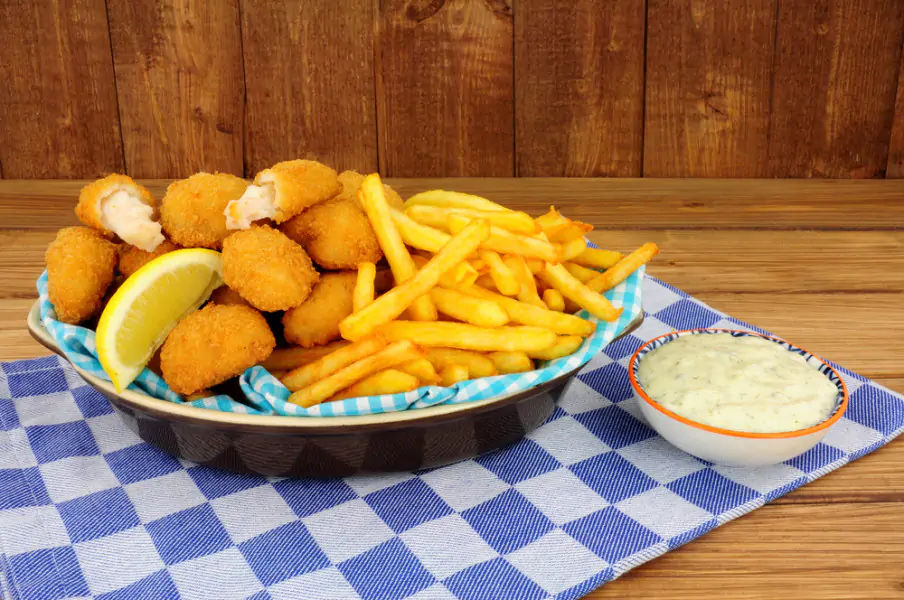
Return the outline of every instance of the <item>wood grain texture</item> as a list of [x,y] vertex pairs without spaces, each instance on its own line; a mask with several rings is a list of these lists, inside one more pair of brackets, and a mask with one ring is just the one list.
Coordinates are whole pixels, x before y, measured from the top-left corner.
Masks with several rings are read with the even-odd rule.
[[127,172],[134,177],[184,177],[201,170],[242,174],[242,128],[244,92],[238,0],[209,3],[198,0],[134,0],[129,2],[108,1],[110,28]]
[[320,160],[340,170],[349,169],[370,172],[377,170],[377,140],[373,50],[374,4],[373,0],[348,0],[342,3],[331,0],[272,2],[264,0],[242,0],[242,32],[246,87],[245,165],[248,176],[281,160],[304,158]]
[[643,143],[644,56],[645,4],[643,0],[582,0],[566,3],[552,3],[541,0],[519,0],[515,13],[515,57],[516,175],[584,177],[607,176],[637,176],[641,174]]
[[859,178],[882,177],[886,169],[904,27],[904,4],[896,0],[782,0],[779,9],[769,150],[770,175],[778,177],[814,177]]
[[776,0],[649,0],[647,30],[646,120],[644,142],[644,175],[658,177],[761,177],[765,175],[768,143],[770,85],[775,30]]
[[894,113],[889,144],[886,178],[904,178],[904,54],[902,54],[898,75]]
[[512,10],[505,0],[383,0],[379,17],[377,79],[377,100],[379,125],[380,171],[388,176],[510,176],[514,174],[513,34]]
[[0,167],[5,178],[50,178],[97,177],[123,168],[123,152],[104,0],[61,0],[38,2],[26,0],[0,1],[0,141]]

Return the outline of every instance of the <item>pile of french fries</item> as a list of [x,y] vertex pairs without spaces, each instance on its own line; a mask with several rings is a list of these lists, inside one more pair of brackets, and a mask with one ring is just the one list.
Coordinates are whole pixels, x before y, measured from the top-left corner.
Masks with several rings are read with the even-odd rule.
[[353,299],[353,313],[338,324],[343,339],[320,347],[278,349],[261,365],[272,371],[292,393],[288,401],[304,407],[339,399],[406,392],[424,385],[450,386],[468,379],[534,370],[534,360],[550,360],[572,354],[595,329],[595,323],[571,314],[582,308],[602,321],[614,321],[622,313],[601,294],[616,285],[658,253],[657,245],[648,243],[626,256],[614,251],[588,248],[585,236],[593,227],[564,217],[553,207],[538,219],[474,195],[438,190],[419,193],[407,200],[401,212],[387,205],[379,175],[367,176],[358,195],[391,270],[396,285],[378,297],[375,293],[376,264],[359,264]]

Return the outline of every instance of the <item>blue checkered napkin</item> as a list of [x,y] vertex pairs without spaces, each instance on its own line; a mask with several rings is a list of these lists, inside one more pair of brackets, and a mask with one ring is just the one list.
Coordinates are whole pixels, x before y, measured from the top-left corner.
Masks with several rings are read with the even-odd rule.
[[[261,366],[248,369],[240,378],[240,384],[250,406],[224,395],[192,401],[191,405],[228,412],[292,416],[355,416],[419,408],[446,403],[459,403],[483,400],[504,394],[517,392],[546,382],[586,363],[631,323],[641,312],[643,279],[646,267],[641,267],[620,284],[604,294],[614,306],[625,308],[618,320],[604,323],[583,310],[578,315],[597,324],[597,328],[572,355],[547,362],[539,369],[529,372],[465,381],[450,387],[427,386],[408,393],[347,399],[305,408],[288,402],[290,391]],[[47,294],[47,276],[45,272],[38,281],[43,323],[76,365],[104,379],[109,380],[96,357],[94,331],[58,322]],[[155,397],[180,403],[185,402],[158,376],[146,368],[131,387]]]
[[752,329],[649,277],[644,284],[645,323],[638,331],[610,345],[584,367],[547,423],[513,446],[447,467],[419,472],[325,480],[296,480],[235,475],[176,460],[141,442],[118,418],[104,398],[84,383],[66,362],[54,357],[0,365],[0,595],[6,600],[130,599],[331,599],[575,599],[621,574],[882,446],[904,430],[904,398],[848,370],[839,369],[852,397],[847,413],[816,448],[784,464],[754,469],[714,467],[679,451],[657,436],[644,422],[628,382],[627,363],[633,351],[646,340],[675,329],[716,326]]

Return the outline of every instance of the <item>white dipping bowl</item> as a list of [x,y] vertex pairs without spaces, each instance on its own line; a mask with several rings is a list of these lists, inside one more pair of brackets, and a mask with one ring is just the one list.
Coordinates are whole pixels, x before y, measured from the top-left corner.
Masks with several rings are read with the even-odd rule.
[[[722,329],[696,329],[674,332],[652,339],[638,349],[632,357],[629,366],[630,381],[638,399],[642,413],[652,428],[673,445],[690,454],[718,465],[752,467],[781,463],[802,454],[817,444],[827,433],[832,426],[840,420],[847,408],[849,400],[847,388],[838,373],[822,359],[798,347],[778,338],[745,331]],[[795,431],[771,433],[751,433],[719,428],[699,423],[679,415],[664,407],[649,396],[637,379],[637,371],[640,363],[649,352],[680,337],[688,335],[702,335],[727,333],[737,337],[746,336],[760,337],[778,344],[787,350],[801,355],[829,379],[838,389],[835,408],[825,420],[815,426]]]

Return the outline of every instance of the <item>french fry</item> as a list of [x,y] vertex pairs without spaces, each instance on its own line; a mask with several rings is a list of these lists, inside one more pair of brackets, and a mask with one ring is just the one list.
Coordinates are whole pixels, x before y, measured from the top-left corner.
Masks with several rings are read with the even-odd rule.
[[588,233],[593,230],[593,226],[579,221],[570,221],[566,224],[549,231],[545,230],[544,231],[551,242],[564,244],[573,240],[582,238]]
[[440,378],[432,363],[426,358],[420,358],[411,362],[399,365],[396,368],[401,371],[418,378],[421,383],[427,385],[432,385],[439,382]]
[[625,257],[616,264],[607,270],[586,283],[587,287],[592,290],[599,293],[610,289],[621,282],[642,265],[648,262],[659,253],[659,249],[655,243],[646,243]]
[[548,263],[544,272],[538,275],[543,280],[553,288],[558,290],[564,297],[568,298],[598,318],[604,321],[615,321],[624,309],[616,309],[604,296],[591,290],[575,278],[560,264],[554,265]]
[[573,262],[565,262],[564,265],[566,269],[570,274],[583,283],[587,282],[600,274],[600,272],[577,264]]
[[567,227],[572,221],[560,214],[554,206],[550,206],[549,211],[545,214],[535,219],[536,224],[539,225],[540,229],[548,235],[551,233],[553,234]]
[[[490,226],[490,234],[488,239],[481,243],[481,248],[491,250],[505,254],[516,254],[528,257],[537,258],[554,263],[558,261],[558,252],[556,246],[548,242],[532,237],[514,234],[502,228]],[[462,230],[471,220],[468,216],[452,212],[448,216],[449,229],[453,234]]]
[[493,328],[484,328],[468,324],[441,321],[426,323],[420,323],[409,321],[393,321],[379,326],[379,331],[391,340],[409,340],[426,347],[447,347],[488,352],[500,350],[515,351],[524,351],[539,350],[555,343],[555,333],[548,329],[530,326],[508,326]]
[[513,272],[503,261],[499,254],[490,250],[478,250],[479,255],[489,267],[489,273],[496,288],[503,294],[507,296],[514,296],[518,294],[521,288],[520,282]]
[[[460,286],[472,285],[479,276],[479,273],[472,266],[469,261],[463,261],[444,273],[440,278],[439,285],[449,288],[454,289]],[[430,260],[419,255],[414,255],[413,258],[419,270],[423,268]]]
[[361,359],[372,355],[388,346],[390,341],[384,336],[377,334],[350,345],[345,346],[312,362],[294,369],[285,375],[281,381],[289,390],[294,392],[330,375]]
[[[393,343],[377,352],[350,364],[326,377],[318,380],[292,393],[288,401],[304,407],[310,407],[320,403],[342,390],[375,373],[402,363],[410,362],[423,356],[423,351],[408,340],[404,340]],[[416,326],[426,325],[426,323],[412,322]]]
[[275,371],[287,371],[313,362],[349,344],[347,340],[338,340],[325,345],[306,348],[297,346],[275,349],[268,358],[259,364],[268,370],[271,374]]
[[540,273],[545,267],[545,262],[539,259],[525,258],[525,262],[532,274]]
[[[339,331],[345,339],[356,340],[365,336],[378,326],[398,317],[410,305],[417,299],[426,296],[431,308],[436,309],[427,294],[438,282],[442,274],[464,260],[487,237],[489,227],[486,221],[476,220],[452,237],[448,243],[421,269],[416,271],[413,277],[384,294],[359,312],[351,314],[339,323]],[[412,259],[412,268],[416,268]]]
[[376,274],[376,268],[374,263],[365,262],[358,265],[357,277],[355,286],[353,292],[353,312],[358,312],[368,305],[374,300],[375,290],[374,285]]
[[587,336],[592,334],[595,330],[595,324],[573,315],[540,308],[472,285],[473,287],[463,290],[467,294],[496,301],[508,314],[512,322],[549,329],[557,334]]
[[479,274],[482,274],[489,271],[489,267],[483,259],[479,258],[473,259],[473,258],[467,261]]
[[517,255],[506,255],[503,262],[509,267],[518,280],[520,285],[517,295],[518,299],[524,302],[543,308],[548,308],[538,294],[536,282],[524,258]]
[[545,349],[528,353],[531,358],[539,360],[553,360],[561,357],[570,355],[576,351],[583,341],[582,337],[576,336],[568,335],[566,336],[559,336],[555,343],[551,346]]
[[463,208],[447,208],[425,205],[416,205],[406,209],[406,214],[415,221],[424,225],[443,230],[448,230],[448,215],[453,212],[471,218],[479,218],[488,220],[491,224],[514,233],[532,235],[538,231],[539,227],[527,213],[509,210],[505,211],[495,210],[478,210]]
[[560,312],[564,311],[565,307],[564,297],[562,295],[559,291],[553,288],[549,288],[544,291],[542,297],[549,310]]
[[514,352],[498,351],[493,352],[488,355],[495,365],[497,370],[501,374],[506,374],[524,372],[530,371],[534,369],[533,361],[525,352]]
[[493,361],[483,354],[454,348],[437,347],[425,349],[426,357],[439,372],[450,366],[458,364],[466,367],[471,375],[475,377],[484,377],[493,376],[498,374]]
[[441,287],[431,289],[431,298],[439,311],[460,321],[486,328],[499,327],[509,322],[509,318],[507,314],[498,304],[491,300],[482,299],[470,296],[454,289],[448,289]]
[[281,380],[288,372],[288,370],[276,370],[272,371],[269,371],[270,375],[279,380]]
[[[390,266],[397,284],[402,284],[414,277],[416,270],[415,264],[404,244],[391,216],[390,208],[385,199],[383,186],[378,174],[366,176],[358,192],[358,199],[367,216]],[[412,300],[409,313],[412,320],[426,321],[435,320],[438,316],[428,296],[421,295]]]
[[615,251],[592,248],[588,248],[583,252],[571,261],[579,265],[596,269],[606,269],[610,268],[623,258],[623,254]]
[[580,237],[564,243],[561,246],[559,258],[561,262],[569,261],[583,253],[587,248],[587,242],[585,238]]
[[329,397],[329,401],[344,399],[400,393],[411,391],[419,387],[419,378],[397,369],[389,368],[371,375]]
[[440,372],[441,384],[444,387],[450,387],[462,381],[467,381],[470,377],[469,371],[467,366],[459,364],[450,364]]
[[465,208],[477,210],[494,211],[509,211],[510,209],[481,197],[465,193],[440,190],[431,190],[416,194],[408,199],[403,205],[403,209],[406,210],[416,205],[427,205],[431,206]]
[[[493,291],[497,291],[496,285],[490,274],[480,275],[475,281],[474,285],[481,287],[485,289]],[[454,289],[457,289],[461,286],[453,286]],[[519,288],[520,290],[520,283]]]
[[412,247],[434,253],[438,252],[446,242],[450,239],[450,235],[444,231],[417,222],[402,212],[391,208],[390,211],[394,222],[404,243]]

